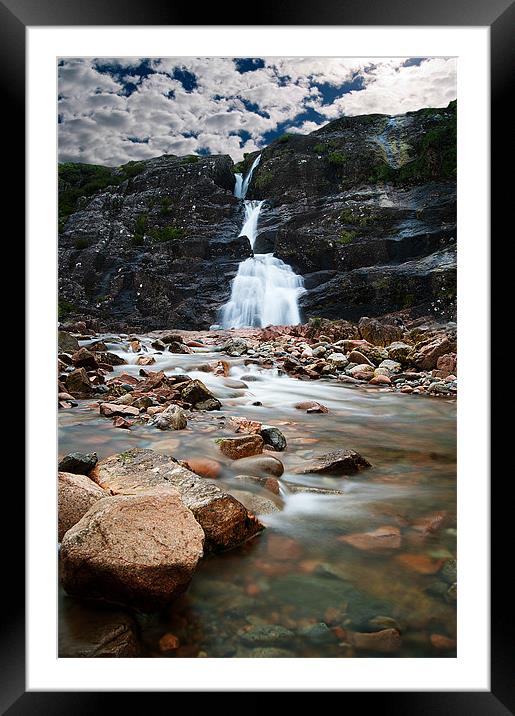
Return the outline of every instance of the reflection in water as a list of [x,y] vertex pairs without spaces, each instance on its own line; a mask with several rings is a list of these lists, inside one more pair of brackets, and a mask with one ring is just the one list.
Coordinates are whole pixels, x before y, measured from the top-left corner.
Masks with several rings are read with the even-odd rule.
[[[402,645],[392,656],[455,656],[455,651],[438,651],[430,644],[433,633],[455,638],[456,611],[448,576],[439,571],[445,560],[456,556],[456,500],[455,431],[456,405],[452,401],[411,396],[321,381],[300,381],[244,363],[244,358],[229,358],[232,368],[228,379],[203,371],[202,366],[220,359],[220,353],[198,350],[192,355],[155,354],[147,339],[142,340],[158,362],[150,369],[186,373],[203,381],[224,404],[220,413],[194,414],[183,432],[162,432],[144,425],[119,431],[82,401],[78,408],[60,411],[59,453],[96,450],[100,458],[133,447],[151,447],[183,460],[195,456],[213,457],[224,464],[220,482],[228,488],[258,491],[283,509],[259,517],[268,526],[263,534],[238,549],[203,560],[188,592],[165,614],[139,617],[146,656],[162,656],[157,645],[162,634],[172,632],[182,640],[178,656],[308,656],[331,657],[390,655],[356,647],[352,632],[370,632],[396,624],[402,632]],[[279,455],[285,466],[278,497],[237,477],[237,465],[221,457],[214,439],[232,432],[223,427],[223,416],[236,415],[278,426],[287,438],[288,449]],[[373,469],[351,479],[298,473],[299,469],[314,456],[339,448],[354,448],[373,464]],[[369,532],[380,527],[399,528],[402,546],[389,551],[362,550],[340,539],[346,535]],[[123,350],[123,344],[108,341],[108,348],[132,362],[114,370],[137,375],[136,355]],[[330,413],[308,415],[294,408],[296,402],[315,399],[328,407]],[[298,486],[344,491],[342,495],[298,491]],[[327,633],[318,625],[322,622],[334,630]]]

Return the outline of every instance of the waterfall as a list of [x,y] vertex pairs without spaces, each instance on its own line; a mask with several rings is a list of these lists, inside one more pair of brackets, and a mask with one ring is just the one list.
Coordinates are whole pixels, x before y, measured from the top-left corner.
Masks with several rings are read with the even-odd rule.
[[242,198],[243,178],[242,174],[240,173],[236,173],[235,176],[235,184],[234,193],[235,197],[240,198]]
[[235,174],[235,183],[234,194],[236,198],[245,199],[250,182],[252,178],[253,173],[255,169],[258,165],[260,161],[261,155],[258,155],[251,166],[249,171],[244,180],[242,174],[240,173]]
[[221,325],[226,328],[261,327],[272,325],[296,325],[301,322],[298,301],[299,295],[304,292],[302,277],[294,273],[292,268],[271,253],[267,254],[258,254],[240,263],[237,274],[233,282],[230,301],[222,307]]
[[[225,328],[262,327],[272,325],[297,325],[301,321],[298,303],[299,296],[305,292],[302,276],[295,274],[291,267],[270,253],[256,254],[240,263],[237,274],[232,284],[230,300],[220,310],[220,323]],[[235,196],[244,200],[245,219],[240,234],[248,238],[253,250],[257,235],[257,226],[263,201],[250,201],[245,198],[254,170],[259,163],[261,155],[258,155],[245,178],[236,173]]]
[[257,234],[257,226],[259,215],[263,202],[264,201],[246,201],[244,202],[245,216],[245,220],[241,231],[239,235],[242,236],[247,236],[253,250]]

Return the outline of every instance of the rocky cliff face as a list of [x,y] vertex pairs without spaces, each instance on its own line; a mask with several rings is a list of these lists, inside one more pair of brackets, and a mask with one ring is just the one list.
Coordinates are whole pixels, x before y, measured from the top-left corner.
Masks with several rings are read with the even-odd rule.
[[[272,251],[305,277],[307,292],[302,298],[303,316],[356,319],[363,315],[376,316],[405,309],[447,319],[455,317],[456,277],[456,106],[453,102],[447,109],[428,109],[392,118],[380,114],[338,119],[309,135],[285,135],[264,150],[252,180],[247,198],[264,199],[255,251]],[[231,282],[239,262],[252,254],[247,238],[237,238],[244,218],[241,203],[232,196],[235,168],[229,156],[191,157],[166,156],[113,169],[89,168],[79,165],[60,166],[59,294],[62,317],[96,317],[111,328],[126,326],[148,330],[161,327],[204,328],[216,321],[217,309],[229,298]],[[256,154],[246,156],[242,171],[248,170]]]

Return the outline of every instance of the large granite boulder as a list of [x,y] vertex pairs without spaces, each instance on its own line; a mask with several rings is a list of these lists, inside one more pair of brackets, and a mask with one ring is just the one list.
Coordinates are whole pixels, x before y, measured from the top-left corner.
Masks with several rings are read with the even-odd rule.
[[140,495],[123,495],[105,498],[95,503],[74,527],[67,531],[61,544],[60,554],[62,583],[67,593],[77,597],[127,605],[146,611],[152,611],[164,607],[185,591],[203,554],[204,533],[192,513],[184,504],[178,491],[168,489]]
[[152,450],[136,448],[100,461],[92,472],[91,477],[103,488],[115,494],[143,494],[157,488],[172,488],[179,492],[184,503],[192,512],[205,532],[205,550],[222,550],[231,548],[248,539],[263,529],[261,523],[236,499],[209,480],[198,476],[178,463],[174,458]]
[[109,493],[104,490],[100,487],[88,477],[84,475],[58,472],[58,540],[61,541],[65,533],[78,522],[89,509],[93,505],[99,500],[108,497]]

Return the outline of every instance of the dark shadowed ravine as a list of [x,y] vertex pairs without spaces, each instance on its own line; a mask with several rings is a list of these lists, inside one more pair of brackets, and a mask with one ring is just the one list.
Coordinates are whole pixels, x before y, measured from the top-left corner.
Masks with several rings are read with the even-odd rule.
[[[455,656],[456,602],[454,560],[456,556],[456,400],[384,391],[380,386],[348,385],[332,380],[304,381],[255,365],[244,365],[244,356],[233,357],[195,347],[190,355],[158,353],[152,369],[201,379],[222,403],[221,411],[192,413],[185,430],[161,431],[144,424],[134,424],[130,430],[119,430],[90,407],[94,399],[80,400],[77,407],[59,410],[59,454],[97,452],[99,459],[136,447],[151,448],[182,460],[211,457],[222,464],[222,472],[215,480],[237,496],[239,490],[252,491],[267,509],[259,517],[267,529],[237,549],[203,558],[187,592],[169,609],[157,614],[130,614],[108,607],[101,614],[106,624],[112,617],[114,639],[123,638],[135,618],[144,656],[163,657],[158,641],[169,632],[179,637],[181,647],[164,655],[200,657],[356,657],[379,656],[408,657]],[[227,416],[238,416],[279,427],[287,439],[287,449],[279,455],[286,471],[277,480],[279,495],[238,474],[236,462],[222,457],[215,439],[234,433],[225,426]],[[60,594],[60,651],[80,655],[81,638],[98,620],[91,611],[97,609]],[[349,478],[301,472],[315,455],[345,448],[356,450],[372,464],[372,468]],[[107,336],[99,336],[110,351],[126,358],[128,365],[115,366],[112,374],[140,374],[135,355]],[[316,400],[328,407],[328,413],[308,414],[293,407],[297,402]],[[226,378],[201,369],[205,364],[223,358],[231,364]],[[368,541],[384,537],[384,549],[371,548]],[[141,335],[142,346],[152,340]],[[380,644],[373,635],[381,632]]]

